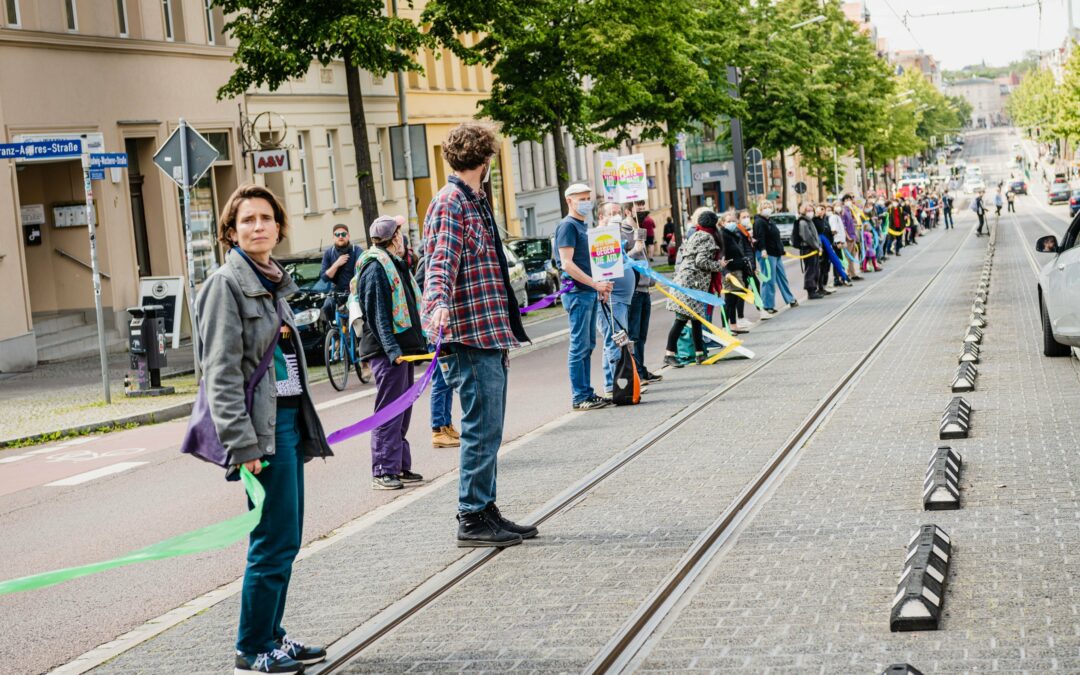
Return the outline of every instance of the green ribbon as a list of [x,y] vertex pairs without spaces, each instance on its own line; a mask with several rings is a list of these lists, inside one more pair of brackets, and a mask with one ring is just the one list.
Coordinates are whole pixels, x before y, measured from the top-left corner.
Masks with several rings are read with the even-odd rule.
[[765,283],[769,283],[772,279],[772,273],[770,265],[770,257],[767,255],[761,257],[761,265],[762,269],[760,274],[761,280]]
[[757,285],[753,276],[749,276],[747,280],[753,293],[753,298],[755,307],[760,310],[764,308]]
[[51,571],[0,582],[0,595],[43,588],[110,569],[136,563],[182,556],[227,547],[248,535],[260,521],[265,500],[265,491],[262,485],[246,467],[241,467],[241,476],[244,486],[253,508],[242,515],[189,532],[177,536],[113,559],[81,566]]

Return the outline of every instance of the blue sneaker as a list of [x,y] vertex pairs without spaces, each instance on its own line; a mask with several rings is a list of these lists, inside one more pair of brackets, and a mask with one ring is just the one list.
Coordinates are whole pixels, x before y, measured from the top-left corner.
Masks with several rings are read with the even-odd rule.
[[307,646],[301,642],[292,639],[287,635],[282,639],[280,649],[294,660],[305,665],[310,665],[324,661],[327,657],[327,653],[325,649],[321,647]]
[[270,673],[278,675],[295,675],[303,672],[304,665],[292,658],[279,648],[271,651],[252,655],[237,652],[235,662],[234,675],[243,675],[249,673]]

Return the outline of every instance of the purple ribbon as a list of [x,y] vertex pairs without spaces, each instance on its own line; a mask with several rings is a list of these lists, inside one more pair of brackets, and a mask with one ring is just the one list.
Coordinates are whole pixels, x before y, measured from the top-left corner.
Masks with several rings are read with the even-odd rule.
[[438,366],[438,359],[442,344],[441,332],[435,347],[433,359],[424,373],[404,394],[370,416],[351,425],[338,430],[330,434],[327,439],[330,444],[336,444],[368,432],[385,424],[408,410],[422,394],[430,383]]
[[528,312],[544,308],[551,305],[562,295],[569,291],[574,286],[573,281],[566,281],[561,289],[555,293],[547,296],[530,305],[520,309],[520,313],[524,314]]

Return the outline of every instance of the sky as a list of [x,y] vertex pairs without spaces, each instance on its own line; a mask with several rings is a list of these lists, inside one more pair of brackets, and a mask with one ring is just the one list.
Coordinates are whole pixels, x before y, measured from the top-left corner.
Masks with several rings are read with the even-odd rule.
[[[1042,0],[1041,22],[1038,6],[919,18],[915,15],[1035,4],[1035,0],[867,0],[872,22],[878,27],[879,35],[887,38],[889,51],[921,48],[934,57],[949,71],[985,61],[990,66],[1000,66],[1021,58],[1027,50],[1046,50],[1061,45],[1067,33],[1067,0]],[[1075,0],[1074,23],[1080,20],[1080,0]],[[906,27],[900,19],[909,14]]]

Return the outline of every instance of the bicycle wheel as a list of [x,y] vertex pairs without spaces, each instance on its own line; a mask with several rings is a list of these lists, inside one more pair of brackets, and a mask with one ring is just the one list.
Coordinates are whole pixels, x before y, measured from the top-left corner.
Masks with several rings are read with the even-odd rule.
[[329,379],[336,391],[344,391],[347,382],[349,367],[340,331],[335,327],[331,327],[331,331],[327,333],[324,345],[324,358]]
[[355,372],[357,377],[361,383],[368,383],[370,380],[370,369],[363,362],[356,358],[353,362]]

